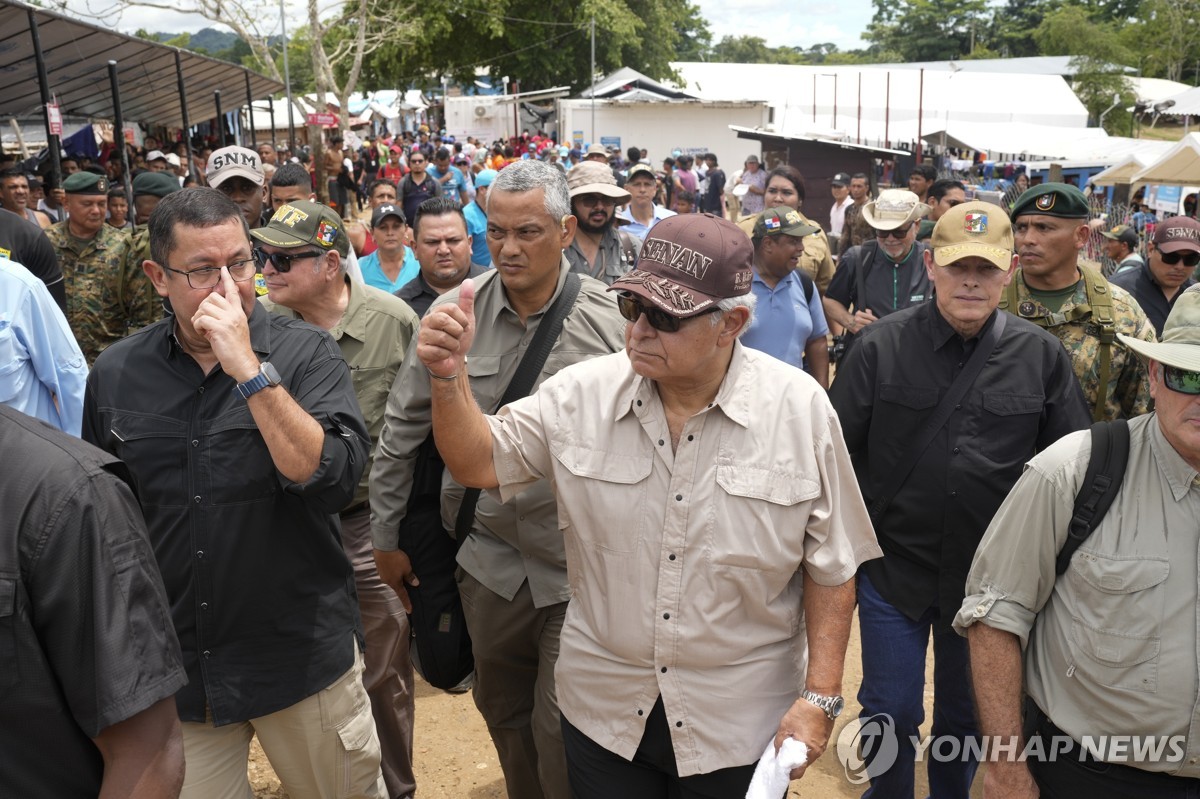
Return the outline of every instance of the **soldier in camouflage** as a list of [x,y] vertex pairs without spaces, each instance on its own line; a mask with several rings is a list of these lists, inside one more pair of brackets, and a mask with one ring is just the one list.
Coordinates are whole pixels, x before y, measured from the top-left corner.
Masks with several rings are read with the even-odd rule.
[[45,232],[55,250],[63,273],[67,300],[67,319],[89,364],[109,345],[130,332],[161,318],[161,306],[153,303],[136,249],[128,232],[105,225],[109,181],[104,176],[86,172],[77,172],[64,181],[68,219],[50,226]]
[[1000,307],[1043,327],[1061,340],[1070,357],[1095,420],[1129,418],[1150,411],[1150,401],[1145,364],[1115,339],[1117,334],[1155,342],[1155,330],[1134,298],[1123,289],[1109,284],[1096,268],[1078,262],[1079,250],[1087,243],[1089,210],[1085,196],[1075,186],[1048,182],[1025,191],[1013,206],[1012,214],[1020,267],[1001,300]]

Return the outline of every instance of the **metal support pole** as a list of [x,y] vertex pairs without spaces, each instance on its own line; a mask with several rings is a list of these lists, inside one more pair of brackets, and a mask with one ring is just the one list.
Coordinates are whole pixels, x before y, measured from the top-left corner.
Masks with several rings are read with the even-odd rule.
[[221,90],[214,90],[214,98],[216,119],[217,141],[216,146],[218,149],[225,146],[224,122],[221,101]]
[[814,126],[817,121],[817,76],[814,72],[813,79],[813,104],[812,113]]
[[276,124],[275,115],[274,100],[273,95],[269,99],[269,105],[271,129],[271,142],[273,147],[276,147]]
[[297,145],[293,111],[294,106],[290,82],[290,75],[288,49],[288,42],[286,32],[286,26],[284,6],[284,0],[280,0],[281,30],[281,36],[283,48],[285,86],[288,108],[289,150],[295,153]]
[[257,135],[255,126],[254,115],[253,100],[251,88],[250,74],[247,69],[245,76],[247,103],[250,132],[250,147],[257,148]]
[[918,112],[918,125],[917,140],[915,150],[915,163],[920,164],[923,157],[923,142],[922,137],[923,129],[922,125],[923,121],[923,96],[924,68],[920,69]]
[[51,164],[51,179],[54,187],[61,187],[62,177],[61,157],[59,137],[51,134],[49,112],[48,107],[51,101],[47,74],[35,12],[34,8],[28,8],[28,17],[30,32],[34,50],[42,108],[47,136],[47,141]]
[[198,185],[202,185],[203,176],[195,174],[196,170],[192,145],[192,140],[181,59],[181,52],[176,48],[175,53],[175,60],[177,83],[177,89],[180,100],[181,121],[187,156],[188,174]]
[[837,101],[838,79],[838,73],[833,73],[834,84],[832,126],[831,126],[835,131],[837,128]]
[[861,97],[862,93],[862,73],[860,69],[858,76],[858,83],[857,124],[856,143],[861,145],[861,129],[862,107],[862,101]]
[[886,75],[885,106],[885,131],[884,144],[885,148],[891,148],[889,131],[890,121],[890,70]]
[[590,22],[591,34],[591,72],[590,76],[591,90],[591,133],[590,138],[593,144],[596,140],[595,109],[596,98],[595,95],[595,77],[596,73],[595,60],[595,18],[593,14]]
[[122,166],[123,190],[135,231],[137,224],[134,209],[128,150],[125,142],[123,112],[120,97],[117,68],[117,62],[110,59],[107,63],[114,113],[114,143],[118,149]]

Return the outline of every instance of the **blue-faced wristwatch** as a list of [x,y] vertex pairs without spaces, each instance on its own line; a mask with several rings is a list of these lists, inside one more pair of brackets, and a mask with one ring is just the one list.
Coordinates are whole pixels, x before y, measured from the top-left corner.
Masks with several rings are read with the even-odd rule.
[[256,393],[268,387],[281,384],[281,378],[278,372],[270,362],[263,362],[260,366],[259,374],[247,381],[236,385],[235,389],[243,398],[248,399]]

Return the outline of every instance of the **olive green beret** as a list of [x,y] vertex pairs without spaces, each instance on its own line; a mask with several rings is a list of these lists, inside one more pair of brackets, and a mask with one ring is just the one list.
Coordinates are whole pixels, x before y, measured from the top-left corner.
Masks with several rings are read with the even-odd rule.
[[1085,196],[1076,186],[1060,183],[1044,183],[1027,190],[1017,199],[1010,214],[1012,219],[1024,214],[1031,214],[1076,219],[1084,219],[1090,216],[1090,209]]
[[177,176],[169,172],[160,172],[146,171],[137,175],[132,182],[133,196],[149,195],[163,197],[181,189]]
[[80,171],[69,176],[63,182],[62,187],[67,194],[92,195],[107,196],[110,187],[108,179],[104,176],[85,171]]

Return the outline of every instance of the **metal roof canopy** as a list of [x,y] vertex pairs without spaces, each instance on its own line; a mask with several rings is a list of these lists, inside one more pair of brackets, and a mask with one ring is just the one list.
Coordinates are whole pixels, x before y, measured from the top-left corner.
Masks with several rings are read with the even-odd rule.
[[729,128],[737,133],[739,138],[754,139],[762,141],[772,140],[785,143],[790,142],[799,142],[823,145],[848,151],[860,151],[869,153],[873,156],[908,156],[912,154],[907,151],[852,143],[840,141],[797,135],[793,135],[747,128],[731,124]]
[[189,122],[215,117],[217,109],[213,91],[221,90],[224,108],[235,109],[246,104],[248,75],[251,95],[261,98],[283,90],[282,84],[234,64],[108,30],[12,0],[0,0],[0,107],[12,116],[41,115],[41,103],[28,13],[32,7],[39,31],[51,93],[56,96],[64,114],[113,119],[115,110],[106,71],[108,61],[116,61],[124,119],[173,127],[183,127],[181,104],[176,82],[175,55],[179,52],[187,94]]

